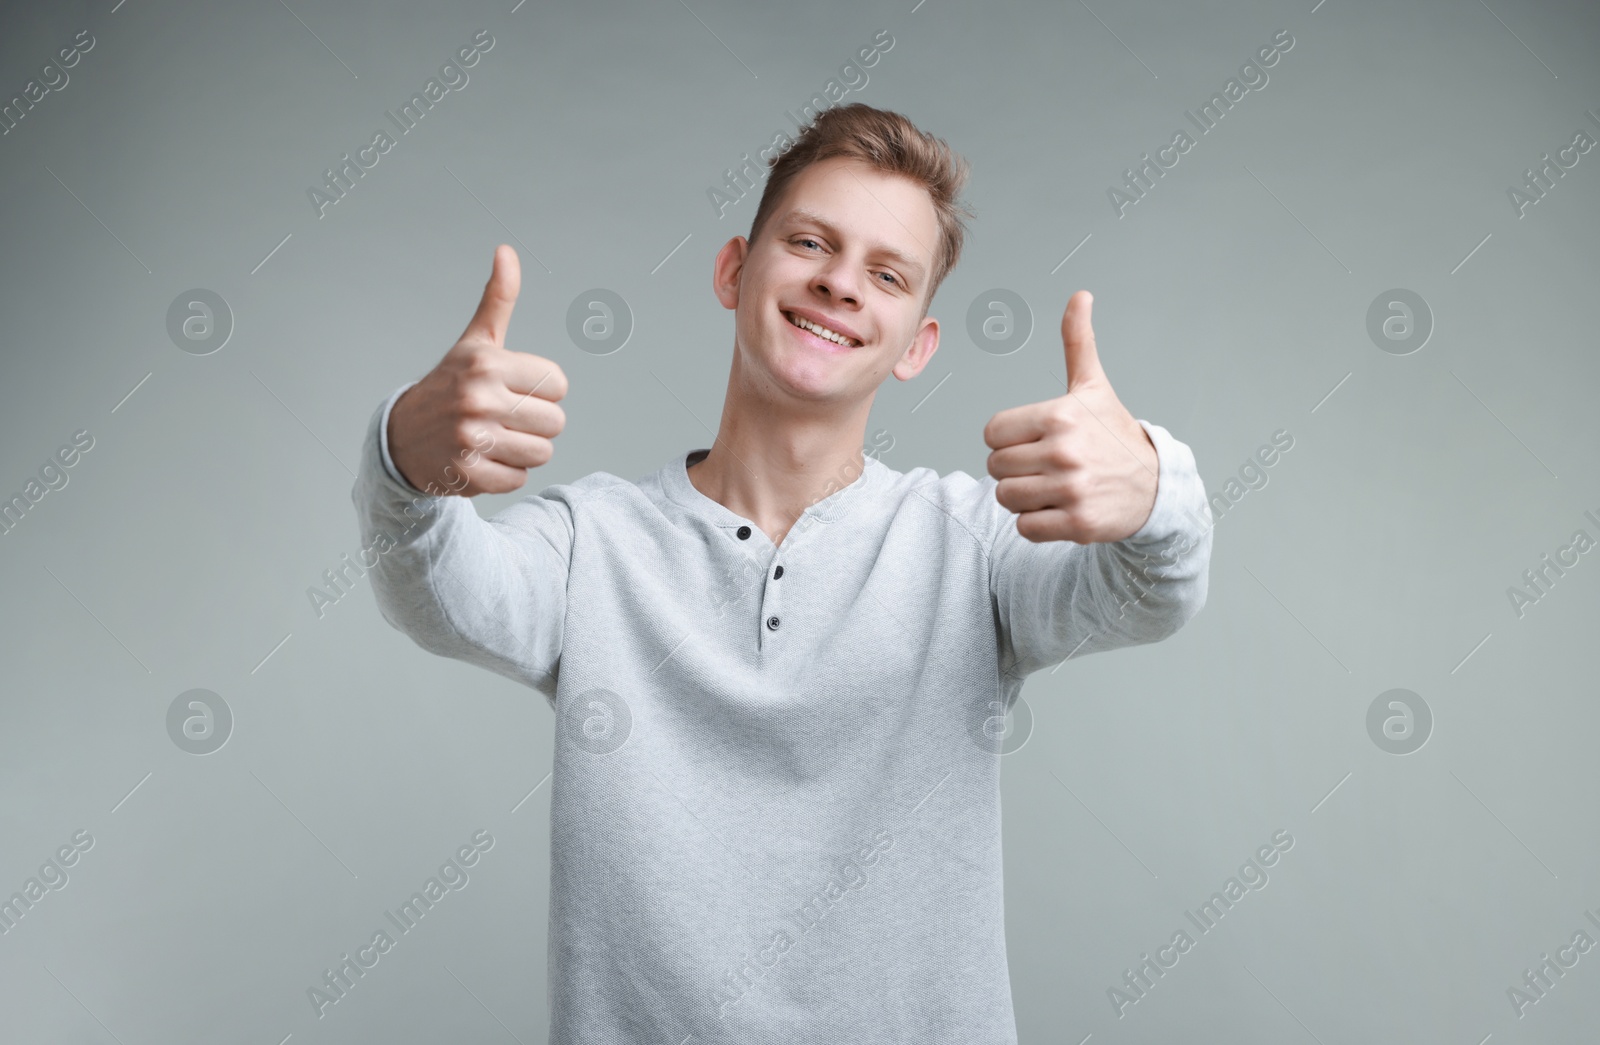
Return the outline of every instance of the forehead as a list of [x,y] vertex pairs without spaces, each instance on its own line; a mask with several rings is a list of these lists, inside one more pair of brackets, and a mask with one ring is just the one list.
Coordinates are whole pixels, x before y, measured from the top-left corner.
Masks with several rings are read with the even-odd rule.
[[851,158],[836,157],[813,164],[796,176],[775,214],[775,226],[812,223],[843,239],[865,239],[868,249],[894,258],[924,274],[933,255],[939,225],[928,190],[909,178],[877,171]]

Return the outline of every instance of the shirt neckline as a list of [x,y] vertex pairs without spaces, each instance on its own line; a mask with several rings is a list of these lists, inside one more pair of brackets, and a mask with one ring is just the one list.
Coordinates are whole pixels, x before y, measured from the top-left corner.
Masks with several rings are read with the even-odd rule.
[[[709,448],[696,448],[675,455],[664,468],[664,492],[675,503],[708,519],[720,527],[735,528],[747,525],[758,531],[756,525],[700,491],[692,482],[687,474],[688,466],[701,460],[710,453]],[[864,494],[875,488],[887,466],[871,455],[864,455],[864,466],[860,475],[848,485],[840,488],[808,507],[791,529],[791,533],[807,515],[821,522],[835,522],[843,519]]]

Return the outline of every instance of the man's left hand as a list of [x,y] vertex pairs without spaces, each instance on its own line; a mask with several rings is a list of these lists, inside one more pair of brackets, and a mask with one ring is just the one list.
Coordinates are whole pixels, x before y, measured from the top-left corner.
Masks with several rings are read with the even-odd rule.
[[1146,431],[1118,399],[1100,363],[1090,319],[1093,296],[1082,289],[1070,297],[1061,325],[1066,361],[1067,393],[1060,397],[999,412],[984,426],[984,441],[993,450],[988,459],[988,473],[997,479],[996,501],[1017,515],[1018,534],[1033,542],[1071,541],[1083,544],[1124,540],[1142,528],[1153,508],[1157,492],[1158,454]]

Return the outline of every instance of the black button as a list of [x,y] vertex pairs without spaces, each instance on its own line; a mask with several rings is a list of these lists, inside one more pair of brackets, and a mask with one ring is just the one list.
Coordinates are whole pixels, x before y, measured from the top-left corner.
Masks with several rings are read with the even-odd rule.
[[740,527],[736,532],[739,539],[744,540],[749,538],[752,532],[751,528],[747,525]]
[[778,565],[775,569],[774,578],[777,579],[782,577],[784,573],[784,569],[782,565]]
[[770,630],[776,630],[779,626],[779,617],[775,616],[772,616],[767,619],[767,625]]

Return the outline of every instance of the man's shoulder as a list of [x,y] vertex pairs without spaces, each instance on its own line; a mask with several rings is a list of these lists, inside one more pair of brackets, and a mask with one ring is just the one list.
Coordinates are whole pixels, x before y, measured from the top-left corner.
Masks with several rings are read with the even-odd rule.
[[606,471],[597,471],[564,480],[549,482],[535,490],[524,485],[521,496],[492,515],[491,521],[541,529],[558,526],[569,540],[578,519],[586,515],[597,505],[625,503],[629,491],[644,499],[637,484]]
[[997,480],[987,474],[977,477],[958,469],[941,473],[930,467],[919,466],[904,472],[888,470],[888,481],[884,485],[884,496],[890,500],[896,513],[912,510],[923,511],[930,507],[986,545],[1002,518],[1009,514],[994,498]]

